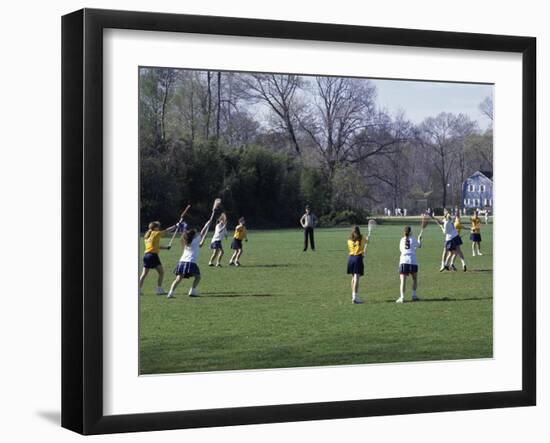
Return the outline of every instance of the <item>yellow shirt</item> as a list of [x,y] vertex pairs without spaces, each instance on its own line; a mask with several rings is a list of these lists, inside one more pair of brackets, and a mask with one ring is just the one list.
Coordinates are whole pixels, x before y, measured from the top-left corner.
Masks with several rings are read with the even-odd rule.
[[238,240],[242,240],[247,238],[247,232],[246,227],[242,225],[238,225],[235,229],[234,238]]
[[475,216],[474,216],[472,217],[471,218],[471,232],[474,233],[480,233],[481,225],[481,221],[479,217]]
[[165,231],[151,231],[149,235],[146,239],[144,237],[145,249],[145,253],[154,253],[158,254],[160,251],[160,240],[164,232]]
[[368,242],[366,237],[362,237],[360,240],[356,241],[349,239],[347,243],[348,247],[349,255],[352,256],[358,256],[363,255],[364,248],[367,242]]
[[460,220],[455,220],[454,224],[455,228],[460,236],[461,233],[462,227]]

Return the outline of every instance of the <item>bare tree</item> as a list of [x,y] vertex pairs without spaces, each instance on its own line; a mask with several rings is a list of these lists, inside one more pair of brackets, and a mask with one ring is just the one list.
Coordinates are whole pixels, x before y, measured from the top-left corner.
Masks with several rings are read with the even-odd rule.
[[409,126],[404,120],[394,122],[391,117],[377,110],[375,106],[376,90],[373,84],[367,80],[331,77],[316,77],[311,92],[314,98],[314,104],[300,121],[301,128],[308,135],[321,157],[329,176],[332,177],[339,166],[347,164],[359,164],[371,157],[391,152],[397,143],[406,140]]
[[265,102],[278,117],[288,135],[290,143],[295,153],[299,156],[301,155],[301,150],[296,131],[296,115],[298,111],[296,100],[296,94],[301,82],[301,77],[296,75],[270,74],[251,74],[243,78],[243,88],[241,88],[241,93],[250,100]]
[[483,114],[491,120],[492,123],[493,119],[493,100],[491,96],[487,96],[479,105],[479,109],[482,113]]
[[435,117],[426,118],[420,126],[417,136],[417,141],[424,147],[432,151],[435,156],[434,165],[439,177],[442,194],[442,206],[446,207],[448,200],[448,187],[455,168],[460,161],[460,154],[464,149],[464,144],[466,137],[474,132],[476,125],[466,116],[462,114],[457,115],[450,113],[441,113]]

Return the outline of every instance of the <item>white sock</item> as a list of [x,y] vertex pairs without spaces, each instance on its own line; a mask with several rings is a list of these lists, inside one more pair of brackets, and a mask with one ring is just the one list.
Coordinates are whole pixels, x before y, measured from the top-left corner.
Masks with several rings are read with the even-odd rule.
[[357,297],[357,293],[353,292],[352,293],[352,300],[355,300]]
[[464,266],[466,266],[465,260],[463,259],[461,259],[463,267]]
[[400,289],[400,298],[402,299],[404,298],[404,294],[403,289]]

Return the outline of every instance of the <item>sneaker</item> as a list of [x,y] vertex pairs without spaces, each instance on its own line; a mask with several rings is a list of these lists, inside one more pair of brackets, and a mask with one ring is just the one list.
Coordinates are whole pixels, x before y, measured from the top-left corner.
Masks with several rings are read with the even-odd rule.
[[234,266],[234,262],[232,261],[230,261],[229,264],[229,266]]
[[417,296],[413,296],[412,299],[413,303],[414,302],[420,301],[420,298]]
[[218,267],[222,267],[223,266],[219,263],[218,263],[214,266]]
[[474,253],[472,253],[472,256],[475,257],[477,255]]
[[355,304],[363,304],[363,302],[359,297],[355,297],[357,298],[352,299],[352,303]]
[[481,256],[484,255],[480,252],[478,252],[478,256]]
[[198,292],[196,288],[191,288],[188,293],[189,296],[192,297],[198,297]]
[[238,262],[236,262],[235,261],[234,266],[238,267],[242,265]]
[[175,298],[174,294],[170,292],[167,294],[167,298],[170,299],[171,299]]
[[395,303],[402,304],[404,301],[402,297],[399,297],[395,302]]
[[215,265],[211,262],[209,262],[208,265],[210,267],[214,266]]
[[445,265],[441,267],[439,271],[440,272],[442,272],[446,270],[449,271],[449,267],[446,265]]
[[165,295],[168,293],[161,287],[157,287],[156,292],[157,295]]
[[467,266],[465,265],[463,265],[463,271],[466,272],[467,270]]
[[453,271],[457,271],[457,269],[454,264],[451,264],[451,268]]

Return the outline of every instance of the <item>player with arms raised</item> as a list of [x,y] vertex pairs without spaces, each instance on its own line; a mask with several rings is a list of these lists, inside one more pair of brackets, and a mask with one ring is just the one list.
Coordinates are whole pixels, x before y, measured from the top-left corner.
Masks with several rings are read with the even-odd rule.
[[408,275],[411,275],[413,281],[412,292],[412,301],[419,301],[416,291],[417,289],[417,279],[418,267],[416,255],[416,250],[421,247],[422,229],[417,239],[412,236],[412,230],[410,226],[406,226],[404,229],[404,234],[400,242],[399,248],[401,253],[399,264],[400,282],[400,296],[396,301],[396,303],[403,303],[406,286],[406,280]]

